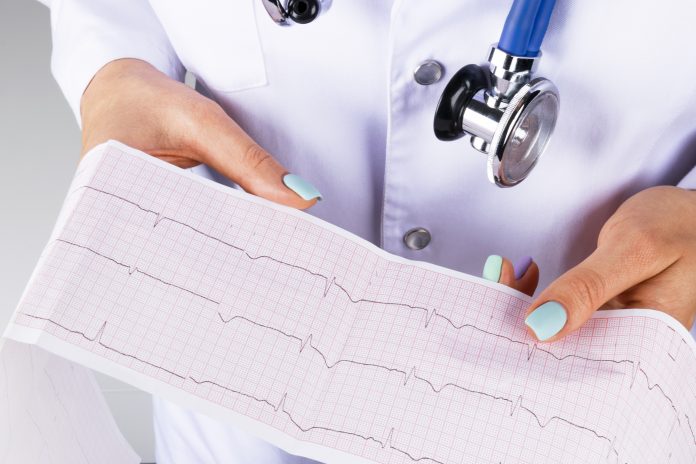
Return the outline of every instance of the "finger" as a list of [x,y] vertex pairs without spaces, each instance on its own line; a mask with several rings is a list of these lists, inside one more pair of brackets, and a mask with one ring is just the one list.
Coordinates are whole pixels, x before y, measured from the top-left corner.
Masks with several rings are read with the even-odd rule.
[[[498,255],[490,255],[486,260],[483,269],[482,276],[483,278],[492,282],[500,282],[502,274],[504,263],[505,262],[504,258]],[[511,265],[508,261],[508,264],[511,268]]]
[[216,105],[204,112],[207,120],[202,126],[201,140],[197,145],[201,160],[242,187],[247,192],[281,204],[301,209],[309,208],[322,198],[319,190],[312,184],[298,175],[290,173],[268,153],[252,140],[219,106]]
[[486,261],[482,274],[483,278],[491,281],[500,283],[531,296],[534,292],[538,283],[539,273],[538,266],[529,258],[523,259],[515,266],[507,259],[497,255],[490,255]]
[[514,274],[516,281],[523,277],[533,262],[532,256],[524,256],[514,263]]
[[[539,267],[533,260],[522,275],[517,279],[512,287],[532,297],[537,288],[539,280]],[[517,274],[517,268],[515,268],[516,272]]]
[[516,281],[515,276],[515,272],[512,262],[506,258],[502,258],[502,263],[498,282],[505,285],[509,287],[513,287]]
[[658,274],[671,264],[664,254],[654,252],[649,248],[638,246],[631,240],[616,240],[604,244],[596,249],[588,258],[564,274],[543,291],[527,311],[525,323],[539,341],[554,341],[562,338],[578,328],[588,320],[596,310],[603,306],[610,299],[630,288]]

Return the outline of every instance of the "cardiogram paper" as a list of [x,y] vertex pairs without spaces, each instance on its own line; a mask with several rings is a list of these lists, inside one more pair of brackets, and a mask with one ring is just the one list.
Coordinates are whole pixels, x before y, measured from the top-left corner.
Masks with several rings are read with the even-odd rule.
[[696,462],[696,347],[689,333],[668,315],[646,310],[602,312],[562,342],[538,345],[528,336],[521,320],[530,298],[503,286],[429,264],[399,258],[321,220],[203,179],[112,141],[93,150],[81,163],[55,229],[5,335],[43,348],[151,392],[241,426],[293,453],[328,462],[431,463],[603,462],[612,463]]

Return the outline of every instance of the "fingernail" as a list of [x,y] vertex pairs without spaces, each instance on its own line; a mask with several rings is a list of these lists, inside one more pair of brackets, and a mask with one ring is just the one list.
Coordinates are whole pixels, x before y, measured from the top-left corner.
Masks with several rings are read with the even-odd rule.
[[483,270],[482,277],[490,281],[498,282],[500,278],[503,261],[502,257],[498,255],[490,255],[487,259],[484,266]]
[[524,275],[532,263],[533,260],[531,256],[525,256],[517,261],[514,265],[515,279],[518,280]]
[[315,198],[321,200],[322,198],[321,194],[316,187],[298,175],[289,173],[283,177],[283,181],[284,185],[293,191],[305,200],[311,200]]
[[528,315],[525,320],[525,324],[532,329],[538,339],[541,341],[547,340],[560,332],[567,322],[567,313],[565,309],[560,303],[553,301],[549,301],[536,308],[533,312]]

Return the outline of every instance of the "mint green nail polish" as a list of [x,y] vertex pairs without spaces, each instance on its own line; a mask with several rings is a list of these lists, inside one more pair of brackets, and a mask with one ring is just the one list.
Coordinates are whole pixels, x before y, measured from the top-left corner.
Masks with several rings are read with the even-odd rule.
[[482,277],[490,281],[497,282],[499,281],[501,273],[503,261],[502,257],[498,255],[490,255],[487,259],[484,266],[483,270]]
[[560,332],[567,322],[567,313],[565,309],[560,303],[553,301],[549,301],[536,308],[533,312],[529,314],[525,320],[525,324],[533,330],[537,338],[541,341],[547,340]]
[[316,198],[320,200],[322,199],[321,193],[310,183],[298,175],[294,174],[286,174],[283,178],[283,184],[296,193],[305,200],[310,200]]

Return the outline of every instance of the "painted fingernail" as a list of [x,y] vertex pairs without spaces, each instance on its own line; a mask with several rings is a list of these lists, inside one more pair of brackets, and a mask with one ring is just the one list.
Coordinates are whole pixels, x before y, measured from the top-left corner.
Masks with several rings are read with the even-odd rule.
[[528,315],[525,320],[525,324],[532,329],[536,336],[541,341],[545,341],[560,332],[567,322],[567,313],[564,307],[559,303],[555,301],[549,301],[536,308],[533,312]]
[[515,279],[518,280],[524,275],[532,263],[533,260],[531,256],[525,256],[517,261],[514,265]]
[[284,185],[293,191],[305,200],[311,200],[315,198],[321,201],[322,196],[316,187],[298,175],[289,173],[283,177],[283,181]]
[[490,281],[497,282],[499,281],[501,273],[503,261],[502,257],[498,255],[490,255],[487,259],[484,266],[483,270],[482,277]]

